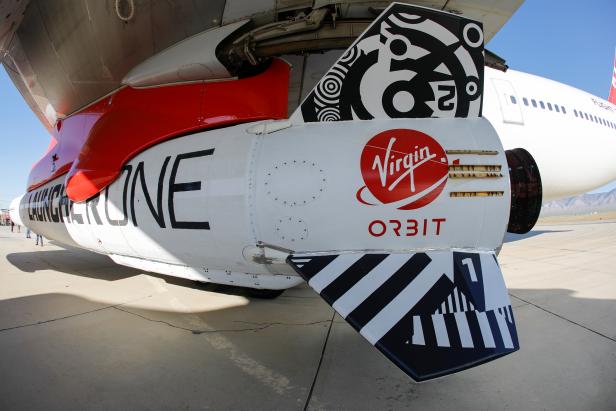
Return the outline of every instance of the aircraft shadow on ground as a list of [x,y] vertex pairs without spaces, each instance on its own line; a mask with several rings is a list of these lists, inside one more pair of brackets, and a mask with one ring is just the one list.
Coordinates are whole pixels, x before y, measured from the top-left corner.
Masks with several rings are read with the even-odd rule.
[[[195,312],[156,310],[87,299],[72,294],[54,293],[28,296],[0,301],[0,345],[4,366],[0,368],[0,404],[14,409],[54,403],[56,407],[85,408],[94,404],[102,408],[128,408],[149,409],[211,406],[215,409],[246,409],[258,404],[259,409],[302,409],[319,363],[332,311],[320,300],[288,299],[252,301],[245,305]],[[536,355],[553,351],[554,339],[527,334],[536,326],[531,315],[520,315],[526,307],[517,307],[515,311],[522,347],[515,359],[504,359],[456,375],[419,384],[414,383],[345,324],[338,320],[326,349],[313,398],[316,406],[326,409],[351,409],[352,404],[379,404],[383,409],[427,405],[437,408],[443,396],[469,391],[500,393],[513,409],[524,409],[530,404],[518,393],[535,384],[529,376],[557,372],[577,372],[552,355]],[[615,301],[574,297],[573,291],[561,289],[527,290],[514,288],[511,293],[531,299],[558,299],[560,305],[575,304],[593,312],[614,312]],[[609,409],[611,386],[607,380],[603,387],[593,387],[594,409]],[[455,409],[472,409],[482,402],[482,396],[456,395]],[[551,395],[540,396],[532,399],[547,409],[557,409],[563,398]],[[323,385],[336,380],[347,381],[333,390],[324,390]],[[25,312],[31,314],[16,322],[11,318]],[[282,310],[294,313],[292,321],[281,314]]]
[[[222,409],[251,409],[250,402],[259,404],[258,409],[293,409],[312,381],[331,314],[305,307],[295,307],[298,312],[297,324],[283,324],[281,317],[273,313],[280,308],[281,301],[262,301],[257,303],[270,305],[262,319],[246,311],[254,308],[251,304],[197,313],[159,311],[95,301],[68,294],[55,293],[30,296],[0,301],[0,381],[0,409],[45,409],[50,403],[59,409],[89,409],[94,404],[102,409],[201,409],[205,408]],[[307,341],[314,341],[314,352],[306,353]],[[304,371],[300,372],[293,367],[302,367]],[[17,322],[11,316],[21,318]]]
[[121,266],[116,264],[107,256],[81,250],[77,253],[70,249],[64,249],[60,250],[47,250],[12,253],[6,255],[7,261],[20,270],[26,273],[35,273],[46,270],[54,270],[65,274],[76,275],[91,278],[112,281],[123,279],[140,274],[140,271],[132,268]]
[[107,281],[115,281],[139,275],[145,274],[162,279],[167,283],[179,286],[232,295],[236,295],[250,297],[250,291],[243,287],[200,282],[141,270],[116,264],[107,256],[89,251],[59,244],[64,250],[47,250],[11,253],[6,256],[7,261],[23,272],[34,274],[46,270],[52,270],[66,274]]
[[569,232],[572,230],[533,230],[525,234],[517,234],[506,232],[503,243],[508,243],[515,242],[521,240],[538,236],[551,234],[554,233]]

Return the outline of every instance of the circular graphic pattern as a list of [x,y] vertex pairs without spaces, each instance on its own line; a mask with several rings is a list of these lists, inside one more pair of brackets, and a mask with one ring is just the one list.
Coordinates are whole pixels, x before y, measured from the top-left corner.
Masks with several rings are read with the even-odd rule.
[[336,121],[340,120],[340,114],[338,110],[336,108],[328,107],[318,112],[318,117],[317,117],[320,122],[327,122]]
[[346,51],[340,58],[339,63],[346,64],[352,64],[354,60],[358,57],[359,53],[359,51],[357,47],[352,47]]
[[406,37],[401,35],[391,35],[387,40],[385,46],[391,52],[391,57],[395,60],[402,60],[410,58],[409,53],[411,48],[411,44],[410,40]]
[[478,24],[472,23],[468,23],[463,30],[463,38],[466,44],[472,48],[476,48],[482,46],[484,41],[483,32],[481,28]]
[[472,80],[471,80],[467,83],[466,88],[466,93],[470,96],[474,96],[478,91],[478,86],[476,82]]
[[301,110],[304,121],[329,121],[384,118],[474,117],[481,115],[481,99],[483,84],[483,32],[480,24],[459,16],[429,12],[418,8],[410,14],[408,5],[394,4],[367,29],[352,47],[348,49],[320,81],[302,105]]
[[413,109],[414,104],[414,100],[413,96],[409,91],[405,90],[399,90],[393,97],[392,103],[395,109],[400,112],[407,112]]

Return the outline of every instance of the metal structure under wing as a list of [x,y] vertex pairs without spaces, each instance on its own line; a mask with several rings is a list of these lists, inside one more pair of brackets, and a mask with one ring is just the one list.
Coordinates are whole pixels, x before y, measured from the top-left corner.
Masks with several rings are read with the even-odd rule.
[[[8,73],[30,106],[49,129],[57,119],[69,115],[96,101],[121,87],[122,80],[134,67],[178,42],[209,29],[250,18],[250,30],[277,23],[285,25],[301,20],[316,10],[326,8],[327,14],[323,28],[331,36],[354,37],[362,29],[350,29],[349,33],[330,30],[338,23],[351,22],[356,25],[373,20],[390,2],[386,1],[326,0],[212,0],[205,2],[193,0],[146,1],[124,0],[86,0],[82,1],[60,0],[53,1],[35,0],[27,1],[2,0],[0,9],[7,8],[12,16],[0,22],[2,61]],[[454,0],[420,1],[410,3],[460,14],[483,22],[486,42],[496,33],[521,4],[523,0]],[[348,39],[336,47],[336,42],[330,42],[322,49],[306,46],[306,50],[318,52],[333,48],[346,48]],[[23,20],[15,19],[13,12],[23,14]],[[309,22],[301,30],[310,30]]]

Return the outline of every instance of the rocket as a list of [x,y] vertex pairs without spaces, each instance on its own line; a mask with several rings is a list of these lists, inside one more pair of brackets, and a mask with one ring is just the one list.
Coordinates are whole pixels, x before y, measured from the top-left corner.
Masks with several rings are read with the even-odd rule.
[[368,27],[325,74],[291,117],[284,116],[289,70],[287,62],[275,58],[253,77],[218,83],[183,84],[152,89],[124,89],[60,123],[56,131],[61,141],[81,141],[80,150],[68,149],[55,157],[52,172],[46,179],[34,179],[14,212],[32,230],[54,240],[107,255],[119,264],[173,276],[269,291],[271,296],[305,281],[351,326],[413,379],[420,381],[460,371],[516,351],[519,345],[512,309],[497,258],[506,231],[527,233],[538,219],[542,193],[541,178],[533,157],[523,149],[505,151],[496,130],[481,116],[484,62],[482,24],[453,14],[394,2]]

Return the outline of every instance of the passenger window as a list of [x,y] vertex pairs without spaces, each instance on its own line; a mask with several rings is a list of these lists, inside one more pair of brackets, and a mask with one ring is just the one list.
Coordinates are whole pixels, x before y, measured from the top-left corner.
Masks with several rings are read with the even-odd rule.
[[588,114],[587,113],[583,113],[586,120],[589,120]]
[[545,109],[545,106],[543,101],[539,101],[539,103],[542,109]]
[[555,104],[554,107],[556,111],[556,112],[560,112],[559,107],[559,106]]
[[531,99],[532,106],[535,108],[537,108],[537,104],[535,99]]
[[578,113],[576,109],[574,109],[574,113],[575,117],[578,117]]
[[528,99],[524,97],[523,100],[524,105],[527,106],[529,105],[528,100]]
[[564,106],[561,106],[562,113],[565,114],[566,114],[566,111]]
[[552,107],[551,103],[548,102],[547,105],[549,110],[552,111],[553,110]]
[[511,94],[510,99],[513,104],[517,104],[517,102],[516,98],[512,95]]

